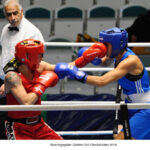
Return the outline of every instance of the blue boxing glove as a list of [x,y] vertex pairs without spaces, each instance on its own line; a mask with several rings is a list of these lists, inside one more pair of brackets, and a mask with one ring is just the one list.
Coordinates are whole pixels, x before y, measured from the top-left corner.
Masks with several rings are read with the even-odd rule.
[[57,63],[55,67],[55,70],[54,70],[57,75],[58,75],[59,79],[64,79],[67,75],[68,77],[69,65],[69,64],[62,62],[58,63]]
[[[83,83],[86,83],[87,77],[88,75],[84,72],[79,70],[73,69],[74,70],[70,70],[69,72],[71,76],[70,80],[71,79],[74,79]],[[77,68],[77,69],[79,68],[75,67],[73,68]]]
[[89,47],[83,47],[79,49],[78,52],[78,57],[82,56],[83,54]]
[[[102,60],[101,59],[97,57],[98,58],[96,58],[92,61],[91,62],[92,64],[96,66],[96,65],[100,65],[102,62]],[[78,52],[78,57],[82,56],[83,54],[89,47],[83,47],[79,49]]]
[[96,65],[100,65],[102,62],[101,58],[95,58],[91,63],[96,66]]
[[77,67],[74,66],[67,63],[61,62],[59,63],[57,63],[55,67],[55,73],[58,75],[59,79],[64,79],[62,78],[67,77],[72,80],[77,80],[83,83],[85,83],[87,78],[87,74],[85,72],[79,71]]

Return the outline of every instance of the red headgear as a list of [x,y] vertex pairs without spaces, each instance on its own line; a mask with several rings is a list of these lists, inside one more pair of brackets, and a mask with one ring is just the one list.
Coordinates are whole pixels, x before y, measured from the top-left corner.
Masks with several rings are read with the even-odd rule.
[[37,40],[31,39],[28,39],[24,40],[18,43],[17,44],[15,48],[15,58],[21,62],[22,63],[24,63],[28,65],[28,66],[31,70],[35,70],[38,67],[39,63],[39,54],[43,54],[44,52],[44,47],[43,43]]

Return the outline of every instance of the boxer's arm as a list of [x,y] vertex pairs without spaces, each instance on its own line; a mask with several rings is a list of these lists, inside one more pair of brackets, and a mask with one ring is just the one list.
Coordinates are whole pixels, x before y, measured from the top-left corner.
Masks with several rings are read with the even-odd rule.
[[42,95],[48,87],[53,87],[57,84],[58,80],[58,77],[56,73],[52,71],[45,71],[43,72],[41,73],[43,74],[39,74],[41,75],[37,78],[36,82],[36,86],[35,84],[32,90],[32,92],[36,93],[40,98]]
[[35,103],[38,99],[38,98],[37,94],[33,93],[27,93],[23,86],[20,78],[16,72],[11,71],[7,73],[5,77],[5,89],[6,93],[7,93],[11,92],[12,94],[20,104],[26,105],[30,105]]
[[51,64],[44,61],[41,61],[39,68],[37,69],[40,74],[44,71],[54,71],[55,68],[55,64]]
[[104,86],[108,84],[118,80],[123,77],[128,73],[132,73],[135,68],[136,70],[137,61],[134,57],[136,56],[129,56],[129,58],[127,58],[118,64],[118,66],[113,70],[106,73],[102,76],[93,76],[89,75],[87,78],[86,83],[92,85],[100,86]]

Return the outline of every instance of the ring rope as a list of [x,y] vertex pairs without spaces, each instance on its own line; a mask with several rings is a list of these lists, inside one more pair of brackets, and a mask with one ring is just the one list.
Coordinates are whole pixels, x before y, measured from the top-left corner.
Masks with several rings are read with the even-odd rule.
[[[59,47],[64,46],[64,47],[68,46],[72,46],[70,47],[74,46],[78,46],[76,47],[83,46],[90,46],[94,44],[93,42],[88,43],[88,42],[83,43],[85,42],[45,42],[43,43],[47,46],[61,46]],[[128,46],[131,47],[136,47],[134,46],[139,47],[150,47],[150,43],[148,42],[145,42],[141,43],[128,43]]]
[[84,103],[78,104],[65,104],[65,102],[59,103],[60,104],[55,104],[55,101],[54,104],[44,105],[9,105],[5,106],[1,105],[0,107],[0,111],[41,111],[51,111],[72,110],[113,110],[120,109],[121,105],[127,105],[128,109],[150,109],[150,103],[139,103],[123,104],[107,104],[109,103],[102,104],[101,102],[97,103],[99,102],[95,103],[93,100],[93,104]]
[[[92,99],[91,101],[54,101],[56,102],[50,101],[43,101],[41,102],[43,106],[44,105],[57,105],[55,104],[60,105],[64,105],[68,104],[71,105],[72,103],[72,105],[76,104],[80,105],[78,104],[86,104],[84,103],[89,104],[93,104],[93,103]],[[115,102],[109,101],[99,101],[101,102],[97,101],[94,101],[94,104],[100,104],[98,103],[109,104],[115,104]]]
[[[90,42],[44,42],[44,45],[47,46],[61,46],[59,47],[64,46],[64,47],[71,46],[69,47],[76,46],[78,47],[83,46],[90,46],[94,44],[93,42],[88,43]],[[130,47],[150,47],[150,43],[148,42],[143,42],[141,43],[128,43],[126,44]],[[0,44],[1,46],[1,42],[0,40]]]
[[105,131],[56,131],[56,133],[58,133],[60,135],[112,135],[113,133],[113,131],[111,130],[107,130]]
[[[111,68],[107,67],[109,68],[90,68],[84,67],[86,68],[79,68],[79,70],[84,71],[93,71],[97,72],[102,71],[110,71],[114,69],[113,67]],[[145,67],[147,71],[150,71],[150,67]]]

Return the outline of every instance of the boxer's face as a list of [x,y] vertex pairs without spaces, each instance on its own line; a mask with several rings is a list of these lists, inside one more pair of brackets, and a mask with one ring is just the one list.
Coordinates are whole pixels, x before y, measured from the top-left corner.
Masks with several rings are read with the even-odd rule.
[[43,59],[43,54],[39,54],[38,56],[37,67],[38,68],[39,67],[41,62]]
[[107,48],[107,52],[106,56],[109,57],[111,56],[112,49],[112,45],[109,43],[105,43],[105,44]]

